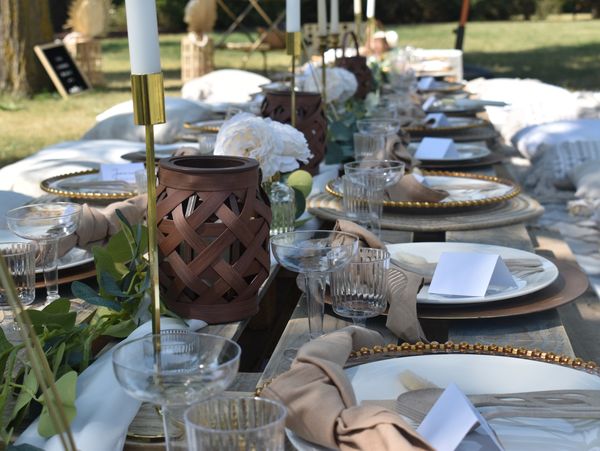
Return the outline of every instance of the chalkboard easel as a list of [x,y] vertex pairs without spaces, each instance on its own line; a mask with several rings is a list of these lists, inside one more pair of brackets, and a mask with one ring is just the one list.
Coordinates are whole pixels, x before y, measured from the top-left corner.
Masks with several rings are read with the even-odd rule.
[[83,73],[77,65],[64,45],[60,40],[53,43],[34,46],[34,50],[52,81],[56,88],[63,98],[67,98],[71,95],[80,93],[91,89],[91,85]]

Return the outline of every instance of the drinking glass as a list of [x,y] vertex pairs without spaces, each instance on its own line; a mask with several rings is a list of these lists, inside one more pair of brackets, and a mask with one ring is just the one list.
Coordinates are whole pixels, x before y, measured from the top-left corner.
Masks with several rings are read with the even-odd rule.
[[342,177],[343,191],[343,208],[346,216],[371,231],[378,236],[380,235],[380,224],[383,211],[383,207],[385,180],[383,174],[368,170],[356,171],[346,174]]
[[368,118],[366,119],[361,119],[356,121],[356,125],[359,132],[364,133],[374,133],[379,134],[390,135],[397,134],[400,130],[401,125],[399,121],[395,119],[375,118]]
[[366,159],[358,162],[352,162],[344,164],[344,174],[352,174],[367,171],[383,174],[386,188],[387,187],[394,185],[400,180],[404,173],[405,169],[405,163],[398,160],[370,160]]
[[380,133],[366,133],[360,132],[358,133],[354,133],[354,158],[356,161],[360,161],[364,159],[376,159],[378,155],[384,155],[385,149],[385,135]]
[[333,308],[335,312],[341,316],[351,318],[355,325],[365,326],[367,318],[373,317],[383,313],[387,305],[388,281],[388,273],[390,261],[390,255],[388,251],[380,249],[364,248],[359,248],[357,254],[344,270],[331,273],[331,292]]
[[304,275],[305,293],[307,303],[310,337],[315,338],[323,334],[324,294],[328,273],[339,270],[349,263],[357,248],[358,238],[354,235],[348,233],[335,231],[311,230],[313,231],[298,231],[280,234],[271,238],[271,249],[276,259],[283,267]]
[[190,405],[221,393],[231,384],[238,370],[241,350],[235,342],[219,336],[192,332],[186,330],[163,330],[160,334],[150,335],[117,345],[112,356],[115,376],[122,387],[133,398],[162,407],[163,424],[167,451],[171,451],[181,446],[176,441],[184,435],[183,426],[183,411]]
[[59,298],[57,261],[58,253],[58,240],[74,233],[79,224],[81,209],[81,205],[67,202],[52,202],[54,203],[36,204],[28,205],[10,210],[6,214],[7,223],[10,230],[17,235],[23,238],[35,241],[39,247],[41,263],[44,273],[44,279],[47,292],[46,300],[49,302]]
[[193,451],[249,451],[253,450],[270,451],[284,451],[284,434],[286,410],[285,406],[277,402],[262,398],[244,398],[222,397],[207,400],[193,405],[187,409],[184,416],[188,441],[188,450]]
[[[0,253],[4,258],[12,277],[19,297],[23,305],[28,305],[34,302],[35,298],[35,257],[38,250],[34,242],[0,242]],[[6,307],[8,304],[5,298],[5,290],[0,286],[0,307]]]

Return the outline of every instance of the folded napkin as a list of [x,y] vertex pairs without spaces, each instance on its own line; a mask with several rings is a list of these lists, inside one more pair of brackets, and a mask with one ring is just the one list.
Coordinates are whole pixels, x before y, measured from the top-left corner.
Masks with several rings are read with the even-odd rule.
[[439,202],[450,195],[446,191],[434,189],[428,187],[418,181],[413,174],[406,174],[396,184],[385,189],[385,194],[386,200],[397,201],[428,202]]
[[[405,272],[409,272],[414,273],[420,276],[424,279],[424,283],[430,283],[437,264],[436,262],[429,262],[423,258],[412,254],[404,254],[400,257],[393,260],[393,264],[399,267]],[[542,260],[535,258],[518,258],[513,259],[502,259],[513,276],[524,277],[544,271]]]
[[313,340],[301,347],[289,371],[279,376],[262,392],[261,396],[282,402],[288,409],[286,425],[302,438],[320,445],[345,451],[363,449],[382,450],[431,450],[432,448],[396,413],[381,407],[372,405],[358,406],[351,384],[343,370],[343,366],[352,350],[384,344],[381,336],[376,332],[360,327],[350,326],[340,330]]
[[408,146],[410,143],[410,138],[407,133],[400,131],[398,135],[389,136],[386,142],[385,159],[394,160],[398,160],[404,162],[408,171],[420,165],[421,162],[412,155],[408,150]]
[[[82,451],[115,451],[123,449],[129,425],[139,410],[141,402],[129,396],[121,387],[114,374],[112,362],[112,353],[115,348],[111,348],[79,375],[77,383],[77,395],[75,403],[77,414],[71,425],[71,429],[78,449]],[[47,451],[58,451],[63,449],[60,440],[57,436],[46,439],[37,434],[38,419],[21,434],[16,444],[28,444],[39,447]],[[170,318],[161,318],[161,330],[189,328],[180,320]],[[144,336],[151,333],[151,322],[146,322],[136,329],[124,342],[130,341]],[[206,326],[206,322],[199,320],[189,320],[188,324],[190,330],[194,331]]]
[[[428,342],[417,316],[416,305],[416,296],[423,283],[423,275],[403,270],[392,261],[389,272],[389,293],[388,298],[389,306],[386,327],[401,339],[411,342],[423,341]],[[366,247],[381,249],[386,249],[385,244],[376,236],[364,228],[350,221],[339,219],[333,229],[349,233],[359,237],[359,245]]]
[[115,202],[105,207],[101,208],[91,207],[87,204],[83,204],[79,225],[75,233],[61,240],[59,246],[59,254],[63,255],[76,246],[82,247],[90,243],[103,240],[117,233],[120,229],[120,223],[117,216],[116,211],[119,210],[131,224],[136,224],[142,221],[147,207],[147,198],[146,194],[142,194],[123,201]]

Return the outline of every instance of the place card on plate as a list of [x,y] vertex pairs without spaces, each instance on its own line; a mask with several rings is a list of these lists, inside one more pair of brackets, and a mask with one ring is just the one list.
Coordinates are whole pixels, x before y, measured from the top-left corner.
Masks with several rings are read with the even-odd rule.
[[476,441],[480,446],[476,449],[493,450],[500,450],[504,449],[493,430],[467,397],[455,384],[450,384],[441,395],[416,430],[438,451],[454,451],[476,424],[480,425],[476,432],[478,436]]
[[426,115],[425,122],[426,124],[433,128],[442,127],[447,127],[451,125],[446,115],[442,113],[431,113]]
[[466,296],[483,297],[490,286],[507,289],[517,287],[512,275],[500,255],[474,252],[444,252],[440,256],[428,290],[429,293],[447,296]]
[[433,96],[429,96],[422,105],[422,109],[425,111],[429,110],[434,104],[435,103],[437,99],[436,96],[432,95]]
[[432,77],[423,77],[418,81],[417,88],[420,90],[426,90],[431,89],[435,81],[436,80]]
[[445,138],[437,138],[425,137],[420,143],[414,156],[415,158],[423,160],[436,160],[457,158],[460,156],[453,140]]
[[134,184],[136,184],[135,173],[145,168],[143,163],[116,164],[103,163],[100,167],[100,176],[103,181],[112,181],[116,180],[123,181]]

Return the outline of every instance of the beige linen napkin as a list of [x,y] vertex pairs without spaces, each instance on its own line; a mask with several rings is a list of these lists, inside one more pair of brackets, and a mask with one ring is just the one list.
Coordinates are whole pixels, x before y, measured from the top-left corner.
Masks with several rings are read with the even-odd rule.
[[103,240],[117,233],[120,229],[120,223],[117,216],[116,211],[119,210],[131,224],[136,224],[142,221],[147,207],[147,194],[142,194],[123,201],[115,202],[103,208],[90,207],[88,204],[83,204],[79,225],[75,233],[60,241],[59,246],[59,254],[63,255],[76,246],[83,247],[90,243]]
[[[411,342],[423,341],[428,342],[417,316],[416,303],[416,296],[423,283],[423,275],[403,270],[392,261],[389,272],[389,306],[386,327],[401,339]],[[333,229],[357,235],[360,240],[359,245],[372,248],[386,249],[385,244],[376,236],[364,228],[350,221],[339,219]]]
[[360,327],[350,326],[340,330],[313,340],[301,347],[289,371],[279,376],[262,392],[261,396],[282,402],[288,409],[286,425],[302,438],[320,445],[345,451],[356,450],[429,450],[433,449],[395,412],[376,406],[358,406],[351,384],[344,372],[343,366],[352,350],[384,344],[381,336],[376,332]]
[[[386,143],[386,159],[403,161],[406,166],[406,170],[409,171],[421,164],[420,160],[414,158],[408,150],[408,146],[410,143],[410,137],[406,134],[401,135],[396,135],[389,137]],[[400,133],[405,133],[401,131]]]
[[386,200],[399,201],[439,202],[449,196],[447,191],[432,189],[422,184],[411,174],[405,174],[395,185],[386,188],[385,193]]

